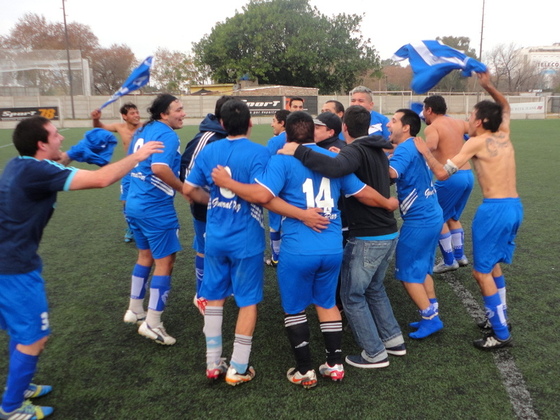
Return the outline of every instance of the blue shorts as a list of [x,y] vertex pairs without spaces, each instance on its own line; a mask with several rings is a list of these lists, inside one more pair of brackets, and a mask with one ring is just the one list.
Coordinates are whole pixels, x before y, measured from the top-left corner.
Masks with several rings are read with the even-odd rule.
[[441,222],[429,225],[423,225],[409,226],[406,221],[402,224],[396,249],[395,276],[398,280],[409,283],[424,283],[427,274],[432,274],[435,259],[435,255],[434,251],[437,246],[443,220],[438,218]]
[[309,305],[313,304],[326,309],[332,308],[336,303],[336,293],[338,278],[342,263],[342,253],[323,255],[296,255],[281,251],[277,268],[278,281],[283,310],[288,314],[296,314],[305,310]]
[[177,221],[168,227],[162,226],[160,219],[152,218],[141,218],[127,217],[128,223],[134,234],[134,239],[138,249],[143,250],[149,249],[154,259],[161,259],[182,250],[182,247],[179,240],[179,225]]
[[121,179],[120,192],[120,200],[122,201],[126,201],[129,187],[130,183],[130,173],[126,175]]
[[474,176],[471,170],[460,170],[448,179],[444,181],[438,181],[434,183],[437,193],[438,203],[439,203],[443,211],[444,222],[450,219],[459,220],[472,191],[474,184]]
[[477,209],[472,225],[473,256],[474,262],[473,266],[474,270],[485,274],[490,273],[497,263],[502,262],[510,264],[512,261],[515,248],[515,239],[518,229],[522,222],[524,213],[522,204],[520,198],[505,198],[501,199],[484,199],[482,204]]
[[7,330],[12,340],[19,344],[30,345],[45,337],[50,335],[48,306],[43,278],[41,276],[41,268],[31,272],[23,274],[0,275],[0,328]]
[[198,253],[203,254],[205,253],[205,242],[206,226],[206,222],[199,221],[193,218],[193,224],[195,236],[194,236],[192,248]]
[[201,286],[200,295],[209,300],[218,300],[225,299],[233,293],[236,303],[238,307],[244,307],[257,304],[263,300],[264,273],[263,254],[260,253],[254,256],[242,259],[237,259],[226,256],[205,256],[205,265],[203,281]]
[[271,211],[269,211],[268,216],[269,227],[275,231],[278,232],[281,230],[282,216],[275,213]]

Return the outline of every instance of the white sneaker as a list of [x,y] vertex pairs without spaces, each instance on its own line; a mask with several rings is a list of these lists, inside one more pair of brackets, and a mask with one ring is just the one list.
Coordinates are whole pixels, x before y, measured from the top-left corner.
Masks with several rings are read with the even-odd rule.
[[139,334],[147,338],[154,340],[156,343],[164,345],[172,345],[176,343],[176,339],[168,335],[162,323],[159,327],[150,328],[145,320],[140,326],[138,330]]
[[440,274],[451,271],[457,270],[459,268],[459,264],[455,259],[452,265],[448,265],[446,264],[442,261],[438,264],[433,267],[433,273],[436,274]]
[[468,266],[469,262],[468,258],[464,255],[459,259],[457,259],[457,261],[460,267]]
[[313,369],[308,371],[304,374],[300,373],[297,368],[290,368],[287,373],[287,379],[292,383],[297,385],[301,385],[303,388],[308,389],[315,387],[317,384],[317,379],[315,371]]
[[132,324],[140,325],[146,318],[146,312],[136,313],[131,310],[127,310],[124,316],[123,320],[125,323]]

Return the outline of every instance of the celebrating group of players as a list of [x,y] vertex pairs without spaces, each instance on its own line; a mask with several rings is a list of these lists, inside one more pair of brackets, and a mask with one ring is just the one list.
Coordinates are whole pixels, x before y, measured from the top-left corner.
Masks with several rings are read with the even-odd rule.
[[[273,118],[274,135],[267,148],[249,140],[252,123],[248,105],[234,97],[222,97],[201,124],[199,133],[181,153],[177,129],[182,127],[185,114],[181,101],[169,94],[158,95],[149,109],[150,119],[142,125],[136,107],[126,105],[121,111],[125,123],[102,125],[99,110],[92,113],[95,126],[119,132],[129,156],[93,172],[62,166],[70,161],[59,149],[63,138],[50,121],[36,117],[21,122],[14,132],[14,143],[21,156],[9,162],[0,180],[0,325],[10,333],[10,359],[7,385],[0,409],[0,419],[43,418],[53,410],[24,402],[51,392],[51,386],[31,384],[39,356],[50,332],[38,247],[43,229],[51,216],[58,191],[102,187],[122,179],[125,217],[139,252],[132,273],[130,300],[123,321],[139,325],[138,333],[165,346],[177,342],[165,329],[161,318],[169,295],[176,254],[181,248],[178,217],[173,204],[176,191],[191,202],[195,233],[196,303],[204,318],[207,376],[236,386],[254,379],[256,370],[249,363],[259,301],[263,298],[265,236],[263,207],[283,218],[271,218],[271,262],[276,268],[286,330],[297,365],[286,372],[289,381],[308,389],[318,384],[309,346],[310,334],[305,309],[314,304],[325,343],[326,359],[318,373],[337,382],[345,377],[344,362],[359,368],[382,368],[389,365],[388,355],[405,356],[406,346],[383,285],[388,264],[396,252],[395,275],[419,309],[420,320],[412,323],[411,339],[423,339],[443,328],[431,272],[446,272],[468,264],[463,247],[463,233],[459,218],[473,185],[468,160],[473,162],[485,198],[473,221],[473,272],[483,296],[487,317],[480,325],[488,333],[473,344],[484,350],[512,345],[505,299],[505,282],[499,262],[511,263],[516,232],[524,214],[516,189],[514,152],[509,136],[509,103],[490,81],[489,73],[478,73],[480,84],[496,100],[477,103],[466,124],[447,117],[443,97],[427,97],[424,106],[426,140],[419,137],[421,117],[410,109],[399,109],[390,120],[374,111],[370,90],[360,86],[351,92],[351,106],[343,112],[342,104],[330,100],[315,119],[305,112],[302,98],[292,98],[290,112],[278,111]],[[222,358],[222,327],[225,300],[232,296],[239,308],[231,359]],[[342,328],[341,310],[336,303],[338,282],[342,307],[362,354],[341,356]],[[434,250],[439,242],[444,261],[434,267]],[[393,211],[399,207],[403,222],[399,233]],[[390,183],[396,183],[398,201],[390,195]],[[147,311],[143,303],[149,287]],[[461,138],[466,132],[471,137],[465,143]],[[343,247],[343,224],[347,230]]]

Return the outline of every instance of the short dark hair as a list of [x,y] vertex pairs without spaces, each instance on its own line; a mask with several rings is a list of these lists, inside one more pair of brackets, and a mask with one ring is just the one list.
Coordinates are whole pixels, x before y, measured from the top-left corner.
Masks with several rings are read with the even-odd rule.
[[223,95],[216,101],[215,107],[214,114],[218,121],[220,120],[221,116],[221,109],[224,103],[234,98],[233,96]]
[[495,102],[487,100],[483,100],[474,106],[475,114],[476,119],[482,121],[482,127],[486,130],[488,130],[493,133],[497,132],[502,123],[503,119],[503,109],[501,105]]
[[127,115],[129,110],[132,109],[138,109],[136,105],[135,104],[131,102],[126,102],[120,109],[120,114],[123,115]]
[[288,110],[282,109],[275,112],[274,116],[278,122],[282,122],[286,123],[286,120],[291,111]]
[[442,115],[446,114],[447,110],[447,106],[445,100],[442,96],[438,95],[432,95],[434,96],[429,96],[424,99],[424,104],[426,108],[431,108],[432,112],[438,115]]
[[367,109],[360,105],[352,105],[346,109],[343,118],[343,123],[347,125],[348,134],[353,138],[357,138],[368,135],[368,131],[370,124],[371,118],[371,114]]
[[410,136],[416,136],[420,132],[421,126],[421,120],[418,114],[410,109],[399,109],[394,113],[403,113],[403,116],[401,118],[401,122],[403,126],[408,125],[410,128]]
[[150,113],[150,118],[149,122],[157,121],[161,119],[161,114],[164,113],[164,114],[168,112],[171,103],[177,100],[175,96],[166,93],[164,94],[159,94],[154,100],[151,105],[148,109],[149,115]]
[[288,103],[289,105],[290,106],[291,106],[293,101],[302,101],[300,102],[304,103],[304,99],[300,97],[294,97],[290,98]]
[[222,106],[220,111],[222,124],[228,135],[235,136],[247,134],[249,127],[251,116],[250,111],[246,103],[238,99],[232,99],[225,102]]
[[336,113],[342,112],[343,114],[345,111],[344,105],[340,102],[336,100],[329,100],[324,103],[333,103]]
[[50,120],[41,116],[33,116],[20,121],[16,126],[12,136],[13,143],[20,155],[34,157],[38,149],[37,142],[40,141],[44,143],[48,143],[48,137],[49,133],[45,126],[50,122]]
[[301,111],[296,111],[289,114],[286,120],[285,129],[286,127],[286,137],[288,142],[296,142],[301,144],[303,143],[312,142],[314,138],[314,125],[313,118],[308,113]]

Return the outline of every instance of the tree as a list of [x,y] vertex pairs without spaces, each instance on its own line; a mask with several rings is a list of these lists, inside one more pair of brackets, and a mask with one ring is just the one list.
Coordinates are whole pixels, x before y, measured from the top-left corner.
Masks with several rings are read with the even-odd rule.
[[[462,76],[460,71],[456,70],[447,75],[438,83],[437,88],[439,91],[450,92],[463,92],[468,90],[468,81],[469,79]],[[466,37],[442,36],[435,39],[446,45],[460,51],[473,58],[478,59],[475,49],[470,47],[470,38]]]
[[363,16],[342,14],[330,18],[323,15],[315,7],[311,7],[308,0],[250,0],[241,13],[237,12],[234,16],[215,26],[210,34],[193,44],[197,65],[209,67],[209,76],[218,83],[234,83],[244,75],[268,84],[276,84],[318,87],[322,94],[346,91],[355,86],[358,76],[369,69],[373,71],[379,68],[379,59],[369,40],[364,40],[359,30]]
[[509,92],[513,92],[526,91],[537,88],[542,88],[543,79],[538,68],[535,64],[530,62],[526,56],[521,55],[518,47],[514,43],[497,45],[493,50],[486,54],[486,59],[493,72],[495,83],[498,89]]
[[151,80],[150,84],[154,85],[161,91],[178,94],[186,93],[191,85],[203,82],[204,78],[195,66],[193,58],[186,54],[179,51],[170,51],[163,48],[159,48],[154,57],[154,64],[151,73]]
[[129,75],[133,67],[137,65],[135,56],[132,51],[128,46],[121,44],[114,44],[109,48],[100,48],[95,50],[91,56],[92,60],[93,82],[95,93],[102,95],[110,95],[116,92]]

